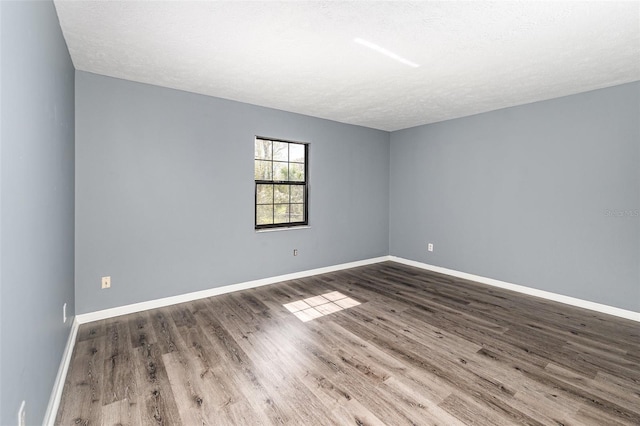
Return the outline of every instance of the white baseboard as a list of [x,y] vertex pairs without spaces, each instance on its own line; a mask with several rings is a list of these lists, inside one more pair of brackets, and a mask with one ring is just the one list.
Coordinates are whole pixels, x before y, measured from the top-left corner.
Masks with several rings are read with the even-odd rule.
[[640,322],[640,312],[635,312],[563,295],[497,280],[454,270],[427,264],[390,255],[388,260],[423,269],[468,280],[477,282],[542,298],[570,305],[595,311]]
[[76,340],[79,324],[76,317],[74,318],[63,355],[61,361],[52,392],[49,401],[43,422],[43,426],[54,426],[67,374]]
[[79,325],[90,322],[172,305],[214,296],[300,278],[387,261],[391,261],[467,280],[481,283],[578,307],[620,317],[640,322],[640,313],[546,291],[454,270],[393,256],[383,256],[374,258],[293,273],[240,283],[174,296],[137,303],[78,315],[74,319]]
[[240,283],[189,293],[107,309],[84,314],[77,315],[76,318],[79,324],[82,324],[90,322],[167,306],[214,296],[276,283],[289,280],[302,278],[325,273],[377,263],[389,260],[389,256],[384,256],[373,258],[304,271],[256,280]]

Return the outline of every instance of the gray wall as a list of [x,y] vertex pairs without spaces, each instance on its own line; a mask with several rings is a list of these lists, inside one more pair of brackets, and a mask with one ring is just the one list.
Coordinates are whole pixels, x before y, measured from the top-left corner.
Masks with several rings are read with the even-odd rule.
[[[251,280],[380,256],[388,254],[388,219],[389,133],[185,92],[80,72],[76,72],[76,305],[78,314]],[[262,233],[254,232],[254,213],[253,152],[255,135],[310,142],[310,228]],[[100,290],[100,277],[112,276],[111,290]],[[300,250],[297,258],[291,254],[294,248]]]
[[[390,163],[390,254],[400,257],[640,312],[640,219],[637,215],[640,208],[640,82],[629,84],[395,132],[391,134]],[[435,252],[427,253],[427,242],[435,243]]]
[[42,421],[72,322],[62,323],[62,304],[67,301],[72,320],[74,296],[74,71],[52,2],[13,2],[1,1],[1,23],[1,169],[0,225],[2,234],[0,255],[1,303],[1,399],[0,425],[15,424],[20,401],[27,400],[27,424],[38,424]]

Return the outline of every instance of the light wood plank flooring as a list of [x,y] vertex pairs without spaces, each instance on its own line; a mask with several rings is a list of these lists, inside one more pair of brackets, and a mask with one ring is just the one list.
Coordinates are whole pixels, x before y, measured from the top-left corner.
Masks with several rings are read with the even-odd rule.
[[[79,332],[57,419],[59,425],[263,425],[276,424],[317,425],[461,425],[640,425],[640,325],[634,322],[424,271],[391,262],[385,262],[220,296],[82,325]],[[304,322],[282,305],[336,291],[357,301],[358,305]],[[329,304],[317,310],[328,312],[338,309]]]

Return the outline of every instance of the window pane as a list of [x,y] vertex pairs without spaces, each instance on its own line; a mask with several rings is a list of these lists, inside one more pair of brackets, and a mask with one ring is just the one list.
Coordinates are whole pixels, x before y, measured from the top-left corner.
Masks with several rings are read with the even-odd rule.
[[279,204],[281,205],[276,204],[275,207],[275,218],[274,223],[286,223],[290,222],[289,217],[289,204]]
[[274,162],[273,165],[273,174],[274,172],[273,178],[274,180],[287,181],[288,179],[288,169],[289,163],[283,162]]
[[273,205],[258,205],[256,213],[256,221],[257,225],[273,224]]
[[297,162],[304,163],[305,159],[305,145],[301,144],[291,143],[289,146],[289,152],[290,156],[289,161],[292,162]]
[[300,185],[291,185],[290,189],[291,193],[291,202],[294,203],[303,203],[304,201],[304,186]]
[[290,163],[289,166],[289,180],[291,181],[302,182],[305,180],[304,171],[304,165],[302,164],[294,163]]
[[291,222],[303,222],[305,218],[304,217],[304,204],[291,204],[290,207],[290,212]]
[[289,161],[289,155],[288,150],[290,144],[285,142],[273,142],[273,159],[276,161]]
[[254,148],[254,175],[256,182],[255,192],[256,228],[267,227],[287,226],[291,223],[306,223],[307,219],[306,215],[307,179],[305,169],[307,145],[302,143],[286,142],[256,138]]
[[260,139],[256,139],[255,144],[255,159],[259,159],[272,160],[272,142],[270,141]]
[[272,180],[272,162],[268,161],[255,160],[255,180]]
[[290,201],[290,194],[289,189],[290,191],[290,186],[288,185],[275,185],[274,198],[274,202],[277,203],[289,203]]
[[257,184],[257,204],[273,204],[273,185],[267,184]]

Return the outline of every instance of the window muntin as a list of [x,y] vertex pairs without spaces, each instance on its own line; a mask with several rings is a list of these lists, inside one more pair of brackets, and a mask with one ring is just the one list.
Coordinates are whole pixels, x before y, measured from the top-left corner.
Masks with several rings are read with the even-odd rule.
[[303,143],[256,137],[255,141],[254,162],[255,196],[255,229],[301,226],[308,224],[308,144]]

